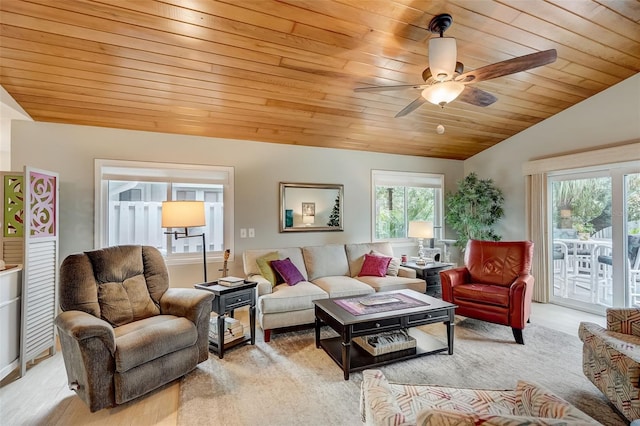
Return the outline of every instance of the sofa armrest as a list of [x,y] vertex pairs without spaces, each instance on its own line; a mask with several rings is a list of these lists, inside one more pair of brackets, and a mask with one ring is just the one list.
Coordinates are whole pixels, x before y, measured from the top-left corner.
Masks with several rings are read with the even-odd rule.
[[209,322],[214,294],[205,290],[182,288],[169,288],[165,293],[160,300],[160,309],[162,314],[168,314],[186,318],[193,322],[197,330],[197,343],[199,354],[199,362],[205,361],[209,356],[208,346]]
[[160,300],[160,310],[162,314],[169,315],[173,315],[186,318],[196,324],[203,314],[205,310],[207,318],[211,312],[211,303],[214,297],[214,294],[205,290],[182,288],[169,288],[164,294]]
[[399,406],[383,373],[379,370],[365,370],[363,373],[363,380],[361,384],[360,409],[362,424],[371,425],[403,425],[408,423],[406,418]]
[[402,266],[399,266],[398,271],[398,277],[412,278],[416,278],[417,276],[417,271],[411,268],[406,267]]
[[607,328],[608,330],[629,335],[640,336],[640,309],[636,308],[609,308],[606,310]]
[[273,287],[270,281],[269,281],[261,275],[257,274],[250,274],[247,279],[258,283],[257,288],[257,297],[261,296],[265,294],[269,294],[273,292]]
[[100,340],[113,356],[116,347],[115,340],[115,334],[113,328],[108,322],[82,311],[77,311],[71,310],[59,314],[55,319],[55,323],[60,333],[63,333],[77,341],[82,341],[95,338]]
[[624,363],[626,373],[630,378],[633,372],[639,380],[635,382],[640,384],[640,337],[638,336],[615,332],[604,328],[594,323],[586,322],[581,322],[578,331],[579,338],[583,341],[585,345],[589,345],[595,352],[604,351],[601,355],[612,361],[615,357],[617,363]]
[[68,382],[75,386],[75,392],[88,406],[91,412],[115,405],[114,379],[115,363],[114,356],[116,347],[114,330],[110,324],[103,320],[85,312],[71,310],[59,314],[55,320],[63,356]]
[[463,267],[454,268],[445,270],[439,272],[441,280],[442,299],[449,302],[453,302],[453,294],[452,290],[454,286],[467,283],[470,281],[470,274],[467,268],[463,266]]

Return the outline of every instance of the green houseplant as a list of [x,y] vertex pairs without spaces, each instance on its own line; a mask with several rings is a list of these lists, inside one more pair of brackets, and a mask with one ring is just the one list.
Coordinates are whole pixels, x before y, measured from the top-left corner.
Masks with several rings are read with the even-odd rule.
[[494,232],[492,227],[504,214],[503,206],[504,198],[502,191],[496,187],[491,179],[479,179],[475,173],[471,173],[457,183],[457,192],[447,194],[445,220],[459,234],[455,245],[464,250],[469,239],[498,241],[502,238]]

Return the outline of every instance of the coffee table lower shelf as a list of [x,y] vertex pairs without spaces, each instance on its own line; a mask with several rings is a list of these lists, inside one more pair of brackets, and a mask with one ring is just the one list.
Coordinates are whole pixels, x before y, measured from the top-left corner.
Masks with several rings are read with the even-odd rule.
[[[408,329],[409,335],[416,339],[416,347],[392,352],[376,356],[372,355],[355,343],[351,341],[350,350],[350,367],[348,372],[360,371],[369,368],[373,368],[391,363],[437,353],[450,351],[448,345],[440,340],[416,328]],[[342,359],[342,340],[340,336],[335,337],[320,339],[320,345],[331,358],[337,363],[340,368],[344,370]]]

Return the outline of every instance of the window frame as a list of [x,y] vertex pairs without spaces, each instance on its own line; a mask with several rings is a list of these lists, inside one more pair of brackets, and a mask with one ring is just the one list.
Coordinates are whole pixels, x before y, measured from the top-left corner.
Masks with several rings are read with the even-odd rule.
[[[106,247],[108,243],[108,181],[113,180],[134,180],[166,183],[170,185],[176,183],[218,184],[223,186],[224,211],[223,216],[223,240],[224,248],[230,250],[231,254],[229,260],[233,262],[234,244],[234,168],[227,166],[194,165],[186,164],[104,159],[94,159],[95,192],[94,203],[94,245],[96,249]],[[168,265],[202,264],[202,252],[198,253],[169,253],[163,257]],[[207,262],[222,261],[224,257],[224,251],[206,251]]]
[[[444,205],[445,175],[438,173],[393,171],[372,169],[371,172],[371,240],[374,242],[387,241],[392,243],[405,244],[415,244],[415,239],[406,236],[402,238],[386,238],[384,239],[376,238],[376,223],[377,219],[376,210],[376,186],[383,186],[414,187],[433,188],[437,189],[434,199],[434,240],[441,240],[444,232]],[[407,209],[407,200],[405,199],[404,213],[406,219]],[[405,230],[408,230],[408,224]]]

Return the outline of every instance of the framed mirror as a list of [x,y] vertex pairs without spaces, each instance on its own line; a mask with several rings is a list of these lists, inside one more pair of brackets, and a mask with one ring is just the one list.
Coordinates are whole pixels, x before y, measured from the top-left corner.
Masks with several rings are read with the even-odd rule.
[[343,185],[339,184],[286,183],[280,182],[280,221],[279,228],[280,232],[306,232],[329,231],[343,231]]

